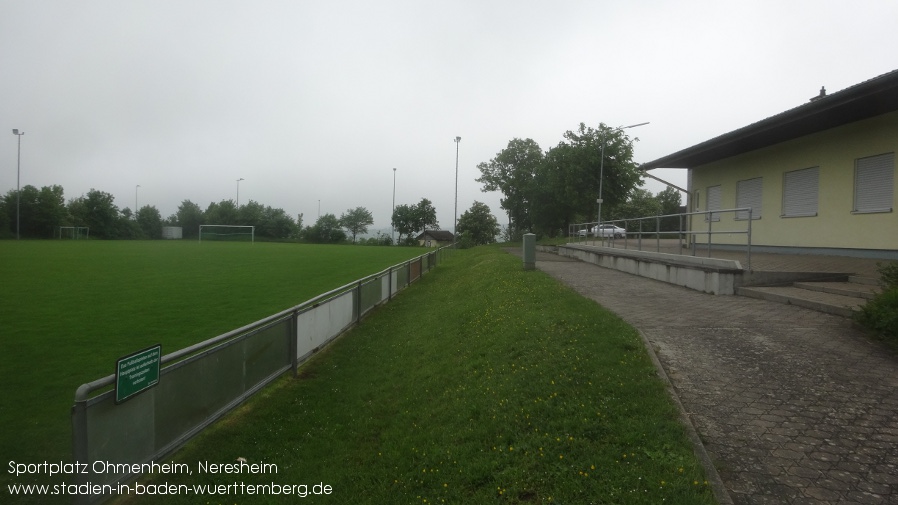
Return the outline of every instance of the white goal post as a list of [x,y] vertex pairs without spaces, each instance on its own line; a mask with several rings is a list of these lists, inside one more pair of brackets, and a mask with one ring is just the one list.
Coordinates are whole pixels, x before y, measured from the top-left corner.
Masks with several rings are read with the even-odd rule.
[[254,226],[244,225],[200,225],[199,232],[199,241],[202,242],[205,235],[207,240],[226,241],[248,241],[254,244]]
[[73,226],[59,226],[59,239],[89,239],[89,227]]

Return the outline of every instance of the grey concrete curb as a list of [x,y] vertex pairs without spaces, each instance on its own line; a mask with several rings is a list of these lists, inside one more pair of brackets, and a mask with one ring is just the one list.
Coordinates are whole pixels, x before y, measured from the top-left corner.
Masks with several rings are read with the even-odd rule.
[[694,453],[701,463],[705,470],[706,476],[711,486],[713,495],[720,505],[735,505],[701,440],[696,429],[678,396],[676,390],[663,367],[651,343],[642,331],[637,328],[639,334],[659,376],[664,383],[679,411],[680,419],[686,430],[692,444]]

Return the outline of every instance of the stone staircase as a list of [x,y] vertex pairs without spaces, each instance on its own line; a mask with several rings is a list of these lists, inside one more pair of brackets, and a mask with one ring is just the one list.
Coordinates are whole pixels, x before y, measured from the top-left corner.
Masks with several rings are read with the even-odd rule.
[[850,276],[841,280],[813,281],[802,281],[782,286],[762,286],[740,287],[736,288],[736,294],[756,298],[804,307],[826,313],[849,317],[870,299],[880,292],[877,280],[869,277]]

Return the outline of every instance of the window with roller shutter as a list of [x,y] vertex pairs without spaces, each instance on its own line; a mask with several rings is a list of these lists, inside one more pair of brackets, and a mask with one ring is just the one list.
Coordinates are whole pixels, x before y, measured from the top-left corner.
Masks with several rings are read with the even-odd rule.
[[787,172],[784,175],[783,204],[783,212],[781,217],[803,217],[816,216],[818,209],[819,166]]
[[[736,208],[751,208],[751,219],[760,219],[762,214],[761,210],[762,198],[762,177],[750,179],[737,182]],[[738,211],[735,219],[744,220],[748,219],[749,214],[748,211]]]
[[[707,205],[706,210],[709,211],[717,210],[721,209],[721,185],[707,187]],[[720,221],[720,213],[711,213],[705,215],[705,221],[707,222],[709,218],[713,221]]]
[[856,160],[855,174],[854,213],[864,213],[891,212],[893,207],[894,175],[895,170],[894,159],[894,153],[889,153],[876,156],[861,158]]

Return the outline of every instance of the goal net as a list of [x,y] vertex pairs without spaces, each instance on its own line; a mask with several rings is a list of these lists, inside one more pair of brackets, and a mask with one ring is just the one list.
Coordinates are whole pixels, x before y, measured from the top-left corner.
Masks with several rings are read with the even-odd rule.
[[238,225],[200,225],[199,234],[199,241],[231,241],[254,242],[254,226]]
[[59,239],[89,239],[89,227],[65,226],[59,226]]

